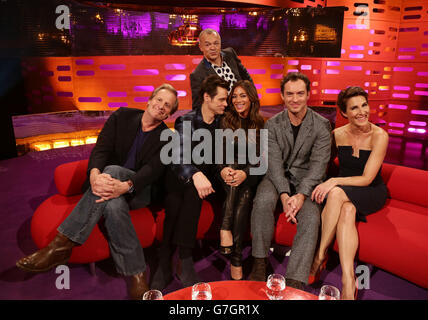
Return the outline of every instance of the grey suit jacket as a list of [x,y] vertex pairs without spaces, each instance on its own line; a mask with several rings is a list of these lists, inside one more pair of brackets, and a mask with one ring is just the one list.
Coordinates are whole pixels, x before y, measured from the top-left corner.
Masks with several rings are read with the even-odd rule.
[[329,121],[312,110],[308,108],[297,137],[294,144],[293,133],[287,109],[276,115],[267,121],[265,126],[268,130],[268,168],[266,176],[272,182],[279,194],[286,192],[290,195],[290,182],[296,189],[296,193],[301,193],[309,197],[316,185],[322,182],[325,177],[327,165],[330,159],[331,145],[331,127]]

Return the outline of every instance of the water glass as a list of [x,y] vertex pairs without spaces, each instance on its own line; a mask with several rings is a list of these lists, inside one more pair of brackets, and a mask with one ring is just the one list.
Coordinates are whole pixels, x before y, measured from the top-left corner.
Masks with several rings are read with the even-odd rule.
[[205,283],[201,282],[194,285],[193,284],[192,291],[192,300],[211,300],[212,298],[212,294],[210,285],[207,283]]
[[272,300],[283,300],[286,286],[285,278],[282,275],[278,274],[270,274],[268,278],[266,284],[267,288],[266,292],[269,299]]
[[150,291],[146,291],[143,296],[143,300],[163,300],[163,296],[161,292],[158,290],[148,290]]
[[325,285],[321,287],[321,288],[319,296],[319,300],[340,300],[340,293],[339,289],[333,286],[329,285]]

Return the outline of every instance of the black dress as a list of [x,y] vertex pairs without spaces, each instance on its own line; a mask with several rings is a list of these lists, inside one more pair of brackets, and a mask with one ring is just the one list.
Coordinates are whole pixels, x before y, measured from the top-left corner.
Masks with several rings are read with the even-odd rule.
[[[387,188],[381,176],[381,169],[379,169],[377,175],[369,186],[337,186],[343,189],[350,200],[357,209],[356,220],[359,221],[367,222],[365,216],[378,211],[384,206],[387,198]],[[338,146],[339,170],[339,177],[361,176],[363,174],[366,163],[371,153],[371,150],[359,150],[359,158],[353,156],[353,150],[352,146]]]

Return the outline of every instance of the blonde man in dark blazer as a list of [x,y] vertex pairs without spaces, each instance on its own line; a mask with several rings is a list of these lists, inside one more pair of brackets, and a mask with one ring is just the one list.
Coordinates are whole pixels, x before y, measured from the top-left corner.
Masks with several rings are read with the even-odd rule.
[[22,270],[35,273],[45,272],[61,264],[66,264],[72,253],[73,247],[84,244],[100,219],[104,216],[104,225],[107,232],[110,251],[118,273],[131,278],[129,294],[132,299],[140,299],[149,288],[145,278],[146,265],[143,250],[134,228],[129,214],[129,210],[145,207],[151,202],[151,187],[159,181],[165,170],[160,158],[160,152],[165,143],[160,138],[162,130],[169,130],[164,121],[178,109],[177,91],[170,84],[164,84],[154,90],[148,102],[146,111],[130,108],[120,108],[109,117],[100,133],[96,144],[91,153],[88,165],[87,180],[84,186],[84,194],[71,213],[58,228],[56,237],[45,247],[26,257],[19,260],[16,264]]

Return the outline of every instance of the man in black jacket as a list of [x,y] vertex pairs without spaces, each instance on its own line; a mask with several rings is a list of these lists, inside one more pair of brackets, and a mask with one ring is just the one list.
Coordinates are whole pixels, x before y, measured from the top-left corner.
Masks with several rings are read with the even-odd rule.
[[172,86],[165,84],[154,90],[149,100],[146,111],[129,108],[121,108],[114,112],[105,123],[89,159],[88,170],[87,190],[71,213],[58,228],[58,234],[48,246],[20,260],[15,264],[21,269],[31,272],[45,272],[61,264],[65,264],[71,255],[73,246],[84,244],[101,217],[103,217],[111,254],[119,274],[131,277],[130,297],[141,300],[143,293],[149,289],[145,279],[146,265],[142,248],[129,215],[129,210],[145,207],[150,203],[151,187],[163,174],[165,166],[161,163],[160,152],[165,143],[160,140],[161,131],[168,128],[163,121],[177,110],[178,106],[177,92]]
[[248,80],[253,82],[250,75],[241,62],[233,48],[229,47],[221,51],[221,39],[219,34],[213,29],[207,28],[202,31],[199,36],[199,47],[204,56],[204,57],[195,69],[190,75],[191,88],[192,94],[192,109],[198,108],[203,102],[200,97],[201,83],[209,75],[215,74],[224,80],[229,83],[229,94],[234,82],[241,80]]
[[[175,272],[185,288],[199,282],[199,278],[195,270],[192,255],[197,233],[198,223],[203,200],[220,188],[214,186],[217,166],[214,161],[215,149],[214,139],[215,131],[220,125],[220,119],[227,105],[227,93],[228,83],[214,75],[205,78],[201,86],[201,95],[202,105],[195,109],[177,118],[175,122],[175,130],[180,139],[173,146],[178,149],[179,161],[170,165],[167,170],[166,177],[165,217],[162,243],[159,254],[159,266],[154,275],[151,285],[153,289],[163,290],[172,279],[171,257],[178,246],[179,263]],[[198,133],[204,133],[203,142],[191,138]],[[201,144],[207,143],[202,155],[202,150],[197,151]],[[191,142],[187,151],[186,140]],[[192,158],[186,161],[187,156]]]

